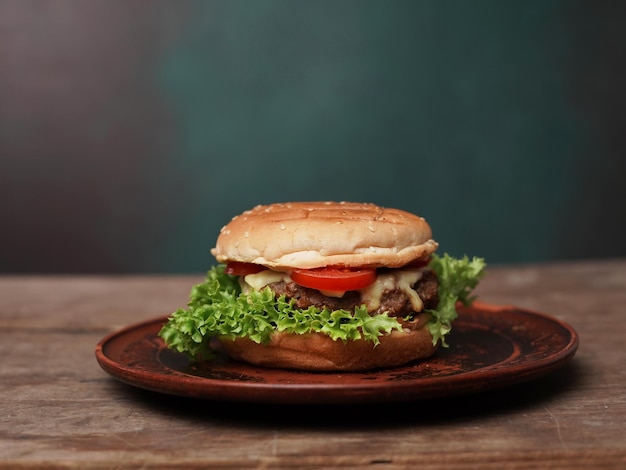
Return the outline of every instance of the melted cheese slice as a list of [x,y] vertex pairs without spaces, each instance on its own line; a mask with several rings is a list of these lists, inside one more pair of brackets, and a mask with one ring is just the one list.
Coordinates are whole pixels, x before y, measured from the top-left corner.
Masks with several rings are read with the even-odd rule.
[[291,282],[291,278],[287,273],[270,270],[269,269],[253,274],[249,274],[239,279],[243,279],[245,285],[254,290],[259,291],[269,284],[282,281],[287,282]]
[[423,302],[417,293],[412,287],[423,275],[422,271],[418,269],[410,270],[397,270],[387,273],[379,274],[375,282],[366,288],[360,291],[362,300],[370,312],[376,310],[380,307],[381,297],[384,292],[399,289],[408,297],[415,312],[419,312],[423,310]]

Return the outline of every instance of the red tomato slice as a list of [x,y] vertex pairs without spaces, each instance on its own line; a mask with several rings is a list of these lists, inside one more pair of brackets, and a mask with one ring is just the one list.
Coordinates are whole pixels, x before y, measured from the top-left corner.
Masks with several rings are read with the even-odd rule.
[[252,263],[239,262],[231,261],[233,262],[228,262],[225,269],[225,273],[230,275],[243,276],[250,274],[254,274],[267,269],[264,266]]
[[306,269],[294,269],[291,273],[291,279],[296,283],[304,287],[325,291],[345,291],[356,290],[364,288],[375,282],[376,278],[376,270],[373,268],[366,268],[354,269],[334,267],[324,267],[326,268]]

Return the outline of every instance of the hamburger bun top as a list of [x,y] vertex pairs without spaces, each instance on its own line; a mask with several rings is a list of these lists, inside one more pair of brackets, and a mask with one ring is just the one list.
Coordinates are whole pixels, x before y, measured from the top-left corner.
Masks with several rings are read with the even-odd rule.
[[435,251],[438,245],[432,238],[431,228],[422,217],[398,209],[384,208],[373,204],[342,202],[293,202],[258,206],[235,217],[221,230],[215,246],[211,252],[221,264],[231,261],[254,263],[277,269],[302,268],[308,269],[329,266],[358,267],[400,267],[414,260],[428,256]]

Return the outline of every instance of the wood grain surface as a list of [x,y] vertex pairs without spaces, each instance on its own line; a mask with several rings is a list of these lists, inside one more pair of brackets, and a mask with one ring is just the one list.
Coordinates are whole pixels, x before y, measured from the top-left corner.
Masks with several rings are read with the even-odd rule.
[[536,265],[492,266],[478,291],[480,300],[497,304],[513,305],[549,314],[572,325],[580,335],[579,351],[569,365],[547,377],[513,388],[466,396],[405,403],[338,405],[260,405],[209,401],[163,395],[134,388],[114,380],[99,367],[94,356],[95,345],[104,336],[127,325],[166,314],[185,304],[190,287],[203,276],[4,276],[0,280],[0,468],[253,468],[286,467],[316,468],[349,467],[441,469],[445,468],[515,469],[524,468],[626,468],[626,322],[626,260],[604,260]]

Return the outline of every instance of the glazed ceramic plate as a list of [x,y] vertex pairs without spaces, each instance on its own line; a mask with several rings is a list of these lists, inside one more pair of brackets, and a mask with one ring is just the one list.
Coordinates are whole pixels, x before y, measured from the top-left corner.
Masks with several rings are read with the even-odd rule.
[[513,307],[476,304],[471,308],[462,308],[447,340],[449,348],[440,348],[433,358],[398,368],[354,373],[329,373],[301,372],[257,367],[231,360],[222,353],[211,362],[192,363],[183,355],[169,350],[157,334],[167,318],[159,318],[125,328],[102,339],[96,347],[96,358],[102,368],[113,377],[130,385],[162,393],[206,399],[266,403],[325,403],[407,401],[472,393],[519,384],[544,376],[565,365],[575,354],[578,344],[578,336],[570,326],[550,316]]

